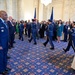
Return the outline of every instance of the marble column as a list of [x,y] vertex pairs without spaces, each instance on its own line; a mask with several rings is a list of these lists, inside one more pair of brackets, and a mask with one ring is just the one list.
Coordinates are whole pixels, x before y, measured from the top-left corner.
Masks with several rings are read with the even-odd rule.
[[70,11],[70,19],[71,21],[75,21],[75,0],[69,0],[71,1],[70,4],[70,9],[69,7]]
[[0,10],[5,10],[6,12],[6,0],[0,0]]
[[17,15],[18,11],[17,13],[18,8],[17,10],[18,6],[17,5],[17,0],[12,0],[12,15],[14,19],[18,20],[18,13]]
[[44,14],[43,9],[44,11],[43,7],[43,3],[42,5],[41,0],[39,0],[39,21],[42,21],[43,19]]
[[63,13],[63,20],[65,21],[69,21],[70,17],[71,8],[70,10],[71,4],[71,0],[64,0],[64,4]]
[[43,5],[43,13],[44,11],[43,16],[43,20],[45,20],[46,22],[47,18],[47,6]]
[[12,16],[13,18],[12,6],[13,8],[12,4],[12,0],[6,0],[6,8],[8,15],[8,16]]
[[18,20],[22,20],[23,18],[23,0],[18,0],[18,5],[17,3],[18,8],[17,13],[18,11]]
[[19,19],[22,20],[20,19],[26,20],[30,19],[30,21],[33,17],[34,19],[34,7],[35,9],[34,4],[34,0],[18,0],[18,11]]

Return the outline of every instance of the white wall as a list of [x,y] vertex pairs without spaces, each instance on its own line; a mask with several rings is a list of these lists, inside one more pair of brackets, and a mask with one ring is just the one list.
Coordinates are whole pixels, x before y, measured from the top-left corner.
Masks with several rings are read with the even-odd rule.
[[37,14],[37,18],[40,20],[38,21],[47,20],[50,18],[51,12],[51,8],[54,7],[54,19],[61,19],[65,21],[68,21],[69,19],[73,21],[74,20],[75,22],[75,0],[52,0],[52,3],[45,7],[41,2],[40,0],[0,0],[0,10],[3,10],[7,11],[7,12],[9,16],[13,16],[13,18],[21,20],[21,19],[26,20],[34,18],[34,10],[36,6]]
[[[54,7],[54,19],[59,20],[57,19],[62,19],[64,21],[69,21],[69,18],[72,22],[74,20],[75,22],[75,0],[53,0],[52,3],[47,6],[47,17],[44,18],[46,19],[50,18],[51,12],[51,7]],[[44,16],[44,15],[43,14],[43,16]]]

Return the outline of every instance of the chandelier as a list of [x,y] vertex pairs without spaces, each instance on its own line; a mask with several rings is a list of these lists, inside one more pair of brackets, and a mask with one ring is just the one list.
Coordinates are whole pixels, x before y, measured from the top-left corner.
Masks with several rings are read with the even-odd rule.
[[41,0],[41,3],[45,5],[46,6],[53,1],[51,0]]

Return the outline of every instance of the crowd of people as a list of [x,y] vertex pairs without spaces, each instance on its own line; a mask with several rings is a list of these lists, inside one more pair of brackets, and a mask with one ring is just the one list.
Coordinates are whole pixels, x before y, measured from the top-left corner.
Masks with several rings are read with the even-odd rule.
[[50,45],[50,50],[54,50],[55,48],[53,41],[57,41],[59,43],[61,42],[61,38],[64,33],[64,37],[63,40],[64,42],[68,42],[68,45],[66,49],[63,48],[63,49],[65,52],[69,51],[71,45],[73,47],[74,53],[75,51],[75,22],[73,21],[74,22],[66,21],[68,22],[64,22],[61,20],[53,20],[53,21],[49,19],[48,19],[47,23],[46,21],[38,22],[40,21],[36,19],[32,19],[32,23],[30,20],[26,21],[22,20],[21,21],[17,21],[10,16],[11,17],[8,17],[6,12],[4,11],[0,11],[0,74],[1,74],[5,75],[10,69],[11,71],[11,69],[7,67],[7,59],[11,58],[8,55],[7,57],[8,51],[8,49],[10,49],[14,47],[14,45],[13,45],[15,42],[15,36],[17,33],[19,40],[24,41],[24,34],[27,38],[28,37],[29,44],[32,40],[34,41],[34,45],[37,45],[37,40],[35,39],[41,39],[39,38],[43,39],[46,35],[46,40],[43,44],[45,47],[49,41]]

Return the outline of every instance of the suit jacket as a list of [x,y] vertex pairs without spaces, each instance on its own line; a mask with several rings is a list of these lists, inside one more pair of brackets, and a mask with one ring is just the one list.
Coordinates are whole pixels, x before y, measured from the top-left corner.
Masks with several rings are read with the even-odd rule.
[[8,29],[5,24],[5,22],[4,24],[0,18],[0,46],[4,47],[2,48],[7,48],[8,47],[8,43],[9,37]]
[[69,26],[65,25],[64,26],[63,32],[67,34],[68,34],[68,27]]
[[73,29],[72,27],[72,31],[71,34],[72,32],[71,36],[72,34],[73,45],[75,50],[75,26]]
[[45,31],[45,26],[47,25],[43,24],[40,24],[40,31],[43,30],[41,31]]
[[14,34],[14,30],[15,31],[13,27],[11,22],[9,21],[7,21],[7,23],[9,31],[9,36],[13,36],[11,35]]
[[31,23],[27,23],[27,27],[26,25],[27,30],[30,30],[31,32]]

